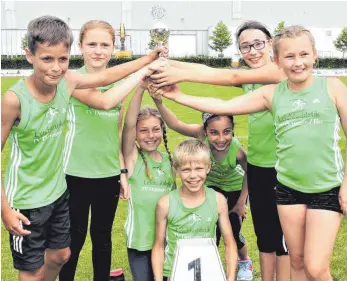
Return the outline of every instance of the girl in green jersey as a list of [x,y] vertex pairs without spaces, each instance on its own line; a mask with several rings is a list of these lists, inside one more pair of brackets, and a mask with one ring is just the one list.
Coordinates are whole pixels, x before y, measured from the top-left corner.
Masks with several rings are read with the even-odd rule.
[[[113,223],[120,195],[127,199],[128,195],[127,177],[124,168],[123,157],[120,146],[121,129],[123,110],[122,100],[131,92],[131,87],[122,93],[118,93],[116,106],[107,110],[99,110],[87,105],[88,100],[82,98],[87,95],[89,100],[102,95],[120,89],[126,80],[116,85],[112,84],[98,88],[75,91],[74,97],[70,99],[67,117],[69,126],[65,141],[64,160],[63,168],[66,175],[67,187],[70,193],[69,204],[71,224],[71,257],[61,270],[59,277],[61,281],[73,281],[75,274],[80,252],[83,247],[88,230],[89,214],[91,214],[90,225],[90,233],[92,244],[92,257],[94,273],[94,280],[101,281],[109,280],[112,250],[112,241],[111,236]],[[114,29],[109,23],[98,20],[92,20],[83,25],[80,31],[79,46],[84,59],[84,65],[78,72],[84,74],[99,73],[105,71],[114,51],[115,37]],[[123,65],[119,65],[121,71],[126,71]]]
[[[183,135],[193,137],[199,139],[208,143],[210,150],[210,156],[212,164],[211,170],[207,177],[206,186],[212,188],[221,193],[227,198],[229,213],[229,218],[237,245],[240,260],[238,263],[239,267],[237,276],[237,280],[250,280],[253,278],[252,269],[252,263],[248,256],[247,244],[241,233],[241,223],[246,216],[247,210],[246,201],[248,196],[247,175],[244,171],[247,171],[247,156],[245,151],[236,137],[233,137],[234,131],[234,121],[233,116],[222,116],[203,113],[202,118],[203,124],[186,124],[181,121],[163,104],[161,99],[153,98],[162,116],[166,123],[170,128]],[[217,224],[217,245],[219,245],[221,234]]]
[[299,26],[287,27],[282,33],[275,36],[274,43],[275,62],[283,69],[289,79],[277,85],[264,86],[249,94],[227,101],[216,99],[187,96],[181,93],[176,87],[158,90],[156,94],[161,94],[177,102],[190,107],[215,114],[247,114],[266,110],[270,110],[273,114],[276,137],[278,141],[276,152],[278,160],[276,166],[278,183],[276,187],[276,199],[282,228],[288,245],[291,267],[291,281],[314,280],[322,280],[333,281],[329,267],[334,244],[341,221],[342,213],[347,214],[347,173],[338,144],[340,123],[347,136],[347,88],[338,78],[323,78],[313,77],[312,71],[317,55],[313,36],[309,31]]
[[[204,187],[207,176],[211,168],[210,151],[205,143],[196,139],[191,139],[182,142],[177,147],[173,155],[174,168],[180,178],[182,183],[182,187],[175,190],[161,198],[158,202],[156,210],[156,233],[152,256],[152,261],[155,280],[158,281],[167,280],[171,275],[174,257],[178,239],[211,238],[215,238],[215,231],[217,220],[223,236],[225,248],[225,255],[227,267],[227,281],[234,281],[237,257],[237,252],[236,244],[231,229],[228,213],[228,206],[225,198],[221,193],[217,192],[213,189]],[[164,251],[165,239],[166,241],[166,246]]]
[[[158,200],[173,189],[174,183],[171,166],[171,158],[168,146],[165,124],[157,109],[149,107],[145,107],[140,110],[141,103],[144,91],[146,88],[147,84],[144,80],[136,90],[127,111],[123,131],[123,153],[125,162],[128,172],[129,188],[130,196],[128,204],[128,213],[125,227],[129,262],[134,281],[153,281],[153,274],[151,262],[151,253],[155,236],[155,207]],[[163,139],[167,153],[162,153],[157,149]]]

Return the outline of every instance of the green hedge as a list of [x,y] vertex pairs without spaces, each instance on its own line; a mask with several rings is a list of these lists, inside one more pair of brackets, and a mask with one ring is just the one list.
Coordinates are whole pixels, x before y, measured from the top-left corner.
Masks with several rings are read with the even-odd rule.
[[[218,67],[222,68],[226,67],[230,67],[231,63],[231,58],[218,58],[203,56],[195,56],[193,57],[189,57],[169,58],[180,61],[196,63],[207,65],[213,67]],[[1,56],[1,64],[2,69],[32,69],[31,65],[27,62],[24,56],[11,57],[5,56]],[[342,59],[338,58],[322,58],[318,60],[317,68],[324,68],[328,69],[335,68],[347,68],[347,58]],[[80,68],[83,64],[83,60],[81,56],[70,56],[70,69],[76,69]],[[112,58],[110,62],[110,66],[121,64],[139,58],[134,56],[132,59],[123,58],[119,59]],[[245,65],[242,59],[239,66],[245,66]]]

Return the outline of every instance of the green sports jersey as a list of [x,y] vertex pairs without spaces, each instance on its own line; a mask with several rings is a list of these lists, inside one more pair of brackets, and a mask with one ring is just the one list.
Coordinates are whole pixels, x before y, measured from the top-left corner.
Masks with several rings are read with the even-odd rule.
[[25,79],[22,79],[9,89],[14,92],[18,98],[20,103],[21,117],[18,126],[13,126],[9,134],[10,148],[10,154],[8,164],[5,175],[4,185],[7,199],[11,207],[18,209],[31,209],[46,206],[58,199],[66,191],[66,184],[62,166],[63,160],[64,137],[63,130],[65,125],[68,106],[69,95],[65,79],[62,79],[57,86],[56,94],[52,101],[45,104],[38,101],[31,95],[25,83]]
[[181,239],[207,238],[211,238],[215,239],[216,229],[216,224],[219,218],[216,193],[213,189],[205,188],[205,193],[206,197],[204,202],[199,206],[192,208],[185,207],[181,199],[181,188],[169,192],[169,209],[167,221],[166,242],[165,255],[163,272],[163,276],[170,277],[174,261],[174,256],[178,240]]
[[341,185],[344,174],[344,165],[340,149],[338,145],[339,139],[340,121],[339,114],[334,103],[329,96],[327,88],[327,78],[314,77],[314,82],[303,90],[296,92],[290,90],[287,85],[287,81],[282,82],[276,86],[274,96],[272,102],[272,109],[275,121],[276,135],[278,140],[277,153],[278,160],[276,165],[277,175],[279,182],[293,189],[306,193],[315,193],[324,192]]
[[128,201],[128,213],[125,225],[126,239],[128,248],[144,251],[151,250],[155,239],[155,212],[157,201],[163,196],[171,191],[174,186],[174,181],[169,158],[166,153],[160,153],[162,157],[162,162],[156,162],[145,153],[143,153],[148,165],[149,170],[152,176],[151,180],[146,176],[145,169],[145,164],[141,156],[139,154],[138,156],[134,170],[129,180],[130,192],[130,198]]
[[[276,162],[276,146],[277,144],[275,136],[274,128],[274,124],[273,118],[271,112],[267,111],[262,111],[264,112],[259,112],[248,115],[248,153],[247,158],[249,163],[256,166],[263,167],[274,167]],[[251,92],[263,86],[264,85],[258,84],[244,84],[242,86],[245,93]]]
[[[120,151],[119,128],[119,116],[121,108],[120,104],[110,110],[97,110],[82,103],[78,100],[72,97],[70,102],[67,119],[68,117],[69,130],[66,135],[66,143],[64,151],[64,172],[69,175],[86,178],[102,178],[115,176],[120,174],[120,168],[119,155]],[[103,87],[96,88],[102,93],[112,88],[114,84]],[[79,71],[82,73],[87,73],[86,68],[82,67]]]
[[[241,145],[237,138],[233,137],[231,142],[229,148],[228,154],[221,160],[216,160],[210,150],[211,169],[208,175],[205,185],[209,187],[217,187],[224,191],[228,192],[237,191],[241,190],[243,182],[244,172],[241,166],[237,162],[237,155],[241,146]],[[208,142],[207,138],[203,141]]]

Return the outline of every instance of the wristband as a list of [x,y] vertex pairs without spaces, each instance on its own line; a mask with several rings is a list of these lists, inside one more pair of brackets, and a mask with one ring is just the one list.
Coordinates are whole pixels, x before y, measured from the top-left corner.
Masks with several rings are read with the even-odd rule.
[[128,172],[129,171],[125,168],[126,169],[121,169],[120,172],[122,174],[127,174]]

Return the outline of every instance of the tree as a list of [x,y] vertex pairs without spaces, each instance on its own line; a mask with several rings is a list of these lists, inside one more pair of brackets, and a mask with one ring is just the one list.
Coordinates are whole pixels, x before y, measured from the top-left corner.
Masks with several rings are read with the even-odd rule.
[[337,38],[337,39],[333,41],[335,48],[343,53],[343,59],[345,56],[346,51],[347,53],[347,27],[344,27],[341,32]]
[[280,33],[283,32],[284,28],[285,30],[285,22],[283,21],[281,21],[277,26],[274,31],[274,33],[275,35]]
[[21,41],[21,49],[24,50],[28,47],[28,37],[26,33],[22,38]]
[[227,48],[233,44],[231,37],[231,34],[227,26],[221,21],[220,21],[212,32],[214,36],[210,36],[210,40],[212,40],[212,44],[209,44],[209,46],[212,50],[220,52],[220,56],[223,57],[223,51]]

